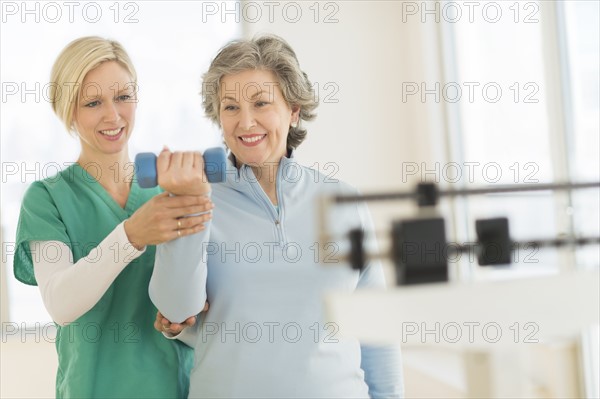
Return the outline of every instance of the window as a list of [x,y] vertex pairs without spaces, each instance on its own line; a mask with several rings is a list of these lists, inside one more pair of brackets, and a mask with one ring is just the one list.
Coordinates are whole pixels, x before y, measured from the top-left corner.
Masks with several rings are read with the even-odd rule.
[[[569,1],[563,3],[565,40],[568,71],[567,80],[570,84],[571,118],[571,129],[569,155],[571,178],[575,181],[600,181],[600,98],[598,73],[600,69],[599,56],[600,43],[599,18],[599,3],[586,1]],[[587,190],[574,193],[573,198],[574,221],[575,233],[584,236],[600,236],[600,199],[598,190]],[[598,247],[589,247],[578,250],[578,264],[585,267],[600,264]]]
[[[545,60],[540,2],[473,2],[469,13],[465,3],[444,2],[441,11],[446,60],[445,76],[446,80],[442,93],[449,110],[451,161],[460,166],[462,178],[456,182],[463,186],[480,186],[500,184],[524,184],[547,183],[555,180],[551,143],[548,136],[550,122],[544,68]],[[550,191],[466,197],[456,209],[466,220],[465,224],[456,223],[457,240],[463,241],[475,238],[475,219],[508,216],[511,239],[518,241],[549,238],[565,233],[552,216],[555,211],[555,196]],[[520,273],[550,273],[558,271],[559,260],[556,251],[546,249],[538,251],[532,246],[513,251],[513,271]],[[478,270],[479,277],[499,274],[492,270],[483,270],[469,265],[471,277]],[[508,275],[506,270],[499,275]]]
[[[565,47],[568,69],[567,81],[570,85],[570,89],[572,132],[570,136],[572,144],[569,149],[571,176],[574,181],[600,181],[600,83],[598,73],[600,69],[599,55],[600,43],[600,7],[597,1],[569,1],[561,4],[558,11],[563,13]],[[575,234],[582,236],[600,236],[600,193],[596,190],[579,191],[573,194],[573,213]],[[598,324],[583,334],[583,358],[586,375],[586,390],[589,397],[600,397],[600,382],[598,378],[600,371],[600,333]],[[599,267],[600,252],[597,246],[579,248],[576,254],[577,265],[581,268]]]
[[[478,7],[470,19],[465,17],[466,2],[442,2],[445,86],[451,161],[463,166],[480,165],[482,174],[474,173],[468,184],[575,182],[600,181],[600,171],[599,30],[599,3],[594,1],[523,2],[485,2],[470,2]],[[458,236],[474,238],[474,219],[479,216],[488,217],[498,214],[509,217],[512,239],[519,240],[558,237],[568,235],[595,237],[600,236],[600,201],[598,189],[573,191],[569,193],[552,192],[467,198],[455,203],[456,221],[455,231]],[[541,250],[537,252],[521,252],[514,260],[512,270],[484,273],[485,277],[499,278],[505,276],[552,273],[572,269],[597,269],[600,263],[600,252],[597,245],[569,250]],[[597,325],[583,334],[583,360],[586,377],[586,393],[588,397],[598,397],[599,338]],[[472,278],[482,277],[480,268],[467,267]],[[457,18],[462,9],[463,17]]]

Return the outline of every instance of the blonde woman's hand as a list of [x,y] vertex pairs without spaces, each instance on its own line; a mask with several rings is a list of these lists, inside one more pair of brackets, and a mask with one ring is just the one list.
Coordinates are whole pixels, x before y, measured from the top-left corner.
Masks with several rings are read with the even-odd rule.
[[[167,333],[173,335],[177,335],[186,328],[194,325],[197,320],[197,316],[192,316],[187,319],[182,323],[171,323],[168,319],[164,317],[160,311],[158,311],[156,317],[154,324],[154,327],[157,331]],[[203,310],[201,311],[204,312],[209,309],[209,304],[207,301]]]
[[194,234],[205,229],[204,224],[212,218],[213,204],[207,196],[171,196],[166,192],[153,197],[137,210],[124,224],[126,234],[131,244],[139,250],[148,245],[154,245],[173,240],[177,238]]

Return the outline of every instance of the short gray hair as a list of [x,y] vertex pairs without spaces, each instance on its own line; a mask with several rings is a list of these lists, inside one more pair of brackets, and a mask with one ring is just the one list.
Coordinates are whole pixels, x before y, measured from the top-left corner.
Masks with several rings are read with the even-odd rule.
[[318,100],[306,73],[301,70],[295,53],[288,43],[280,37],[273,35],[264,35],[248,40],[234,40],[221,49],[210,65],[209,69],[203,76],[202,94],[203,106],[207,117],[218,125],[220,108],[220,91],[221,79],[226,75],[236,74],[248,70],[259,69],[273,72],[279,81],[279,85],[285,100],[291,107],[300,106],[299,122],[297,127],[290,127],[287,142],[287,150],[297,148],[306,138],[307,130],[301,128],[301,120],[310,121],[316,117],[315,110],[318,105]]

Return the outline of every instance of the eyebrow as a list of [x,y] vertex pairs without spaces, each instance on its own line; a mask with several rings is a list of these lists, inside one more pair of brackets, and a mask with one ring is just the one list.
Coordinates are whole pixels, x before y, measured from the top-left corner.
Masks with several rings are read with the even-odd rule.
[[93,96],[87,96],[81,95],[80,97],[80,101],[78,101],[82,104],[85,104],[91,102],[96,101],[101,99],[101,96],[97,95]]
[[[269,92],[264,90],[260,90],[254,94],[249,98],[251,100],[262,95],[263,93],[267,93],[268,94]],[[222,98],[221,101],[222,102],[229,99],[237,102],[238,100],[235,98],[228,96],[226,96]]]
[[264,93],[266,92],[264,90],[260,90],[250,97],[250,99],[254,99],[254,98],[258,97]]
[[[97,100],[102,99],[102,95],[101,94],[97,94],[93,96],[87,96],[81,95],[81,102],[85,103],[88,102]],[[114,91],[115,95],[119,95],[125,92],[128,92],[135,88],[135,84],[131,84],[127,83],[123,88],[116,92],[115,93]]]
[[122,93],[128,91],[129,91],[136,88],[136,85],[134,84],[127,84],[120,90],[115,93]]

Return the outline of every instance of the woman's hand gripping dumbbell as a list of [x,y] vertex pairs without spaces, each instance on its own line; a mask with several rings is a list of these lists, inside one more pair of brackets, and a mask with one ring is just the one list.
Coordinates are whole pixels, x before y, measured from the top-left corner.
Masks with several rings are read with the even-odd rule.
[[139,153],[135,159],[136,173],[139,186],[143,188],[151,188],[158,185],[166,191],[174,195],[202,195],[210,192],[210,183],[216,183],[225,181],[226,171],[225,151],[220,147],[206,149],[203,155],[198,152],[171,152],[166,148],[157,156],[152,153]]

